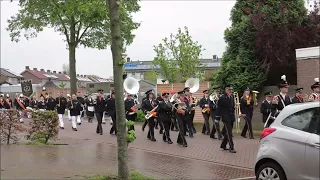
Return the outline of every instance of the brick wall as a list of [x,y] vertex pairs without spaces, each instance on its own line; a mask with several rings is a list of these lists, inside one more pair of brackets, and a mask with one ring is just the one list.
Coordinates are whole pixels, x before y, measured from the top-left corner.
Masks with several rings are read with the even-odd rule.
[[24,78],[26,80],[32,80],[32,84],[37,84],[42,83],[42,80],[38,78],[29,72],[25,71],[25,72],[21,74]]
[[297,59],[297,83],[298,87],[303,87],[304,89],[304,93],[308,94],[312,93],[311,92],[310,86],[314,83],[314,78],[319,77],[320,71],[320,58],[315,59],[315,58],[313,59]]

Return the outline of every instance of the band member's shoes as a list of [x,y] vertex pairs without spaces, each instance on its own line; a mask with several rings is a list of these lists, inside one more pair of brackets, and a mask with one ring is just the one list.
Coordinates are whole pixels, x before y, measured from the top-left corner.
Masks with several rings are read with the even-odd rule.
[[193,135],[189,135],[190,139],[191,138],[195,137]]
[[19,122],[22,123],[24,123],[24,121]]
[[229,150],[229,148],[223,147],[220,146],[221,149],[224,150]]
[[146,127],[142,127],[142,131],[144,132],[145,128]]
[[78,125],[81,125],[81,123],[78,123]]
[[214,139],[218,139],[214,136],[210,136],[210,138]]
[[255,139],[252,135],[250,138],[251,139]]
[[155,142],[157,140],[155,138],[151,138],[151,141]]
[[106,124],[106,122],[102,122],[102,124]]
[[187,144],[183,144],[183,147],[188,147],[188,145]]
[[103,135],[102,131],[100,134],[101,135]]
[[64,129],[64,127],[60,127],[60,129]]
[[73,131],[77,131],[77,128],[72,128]]
[[210,133],[208,132],[206,133],[204,134],[206,135],[210,135]]
[[233,149],[229,149],[229,152],[231,153],[235,153],[237,152]]
[[169,144],[173,144],[173,143],[170,138],[167,142]]
[[244,135],[240,135],[244,138],[246,138],[248,137]]
[[218,135],[218,139],[221,140],[223,139],[223,137],[220,133],[220,135]]

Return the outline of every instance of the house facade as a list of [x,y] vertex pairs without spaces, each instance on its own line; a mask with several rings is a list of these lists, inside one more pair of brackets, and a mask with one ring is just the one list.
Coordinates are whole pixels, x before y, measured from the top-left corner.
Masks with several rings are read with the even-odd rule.
[[[154,72],[159,72],[160,68],[157,66],[153,66],[152,61],[131,61],[130,58],[127,58],[127,62],[124,65],[124,69],[127,74],[128,77],[133,77],[139,80],[145,80],[156,81],[155,83],[159,84],[163,84],[162,80],[164,79],[161,75],[151,74]],[[214,54],[212,59],[200,59],[201,64],[205,66],[204,71],[205,78],[210,78],[213,72],[219,68],[220,66],[220,59],[215,55]]]
[[1,73],[0,80],[0,84],[5,84],[14,85],[18,84],[23,80],[23,76],[20,75],[8,69],[2,68],[0,68],[0,75]]

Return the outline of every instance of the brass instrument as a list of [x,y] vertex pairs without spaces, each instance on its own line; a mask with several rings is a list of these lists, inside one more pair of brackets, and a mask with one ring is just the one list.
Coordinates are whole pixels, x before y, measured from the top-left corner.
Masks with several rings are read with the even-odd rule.
[[187,79],[185,83],[185,87],[189,87],[190,89],[190,93],[194,93],[198,91],[200,87],[200,82],[198,78],[191,78]]
[[71,98],[70,102],[71,100],[71,109],[75,109],[74,108],[72,100],[73,101]]
[[149,113],[145,115],[145,119],[147,119],[147,120],[151,118],[152,117],[154,112],[157,110],[158,106],[158,105],[152,109]]
[[260,93],[257,91],[253,90],[252,93],[253,93],[253,97],[254,105],[257,106],[258,106],[257,95]]
[[239,133],[240,131],[240,118],[241,114],[240,103],[239,94],[236,92],[234,92],[233,95],[234,95],[235,111],[236,127],[236,132]]
[[58,107],[60,107],[60,102],[61,98],[59,96],[59,100]]

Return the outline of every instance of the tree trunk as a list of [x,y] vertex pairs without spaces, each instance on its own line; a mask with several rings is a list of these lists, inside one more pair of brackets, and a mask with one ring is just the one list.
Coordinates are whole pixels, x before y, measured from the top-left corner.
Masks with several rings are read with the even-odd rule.
[[116,110],[117,120],[116,124],[117,128],[118,162],[118,175],[119,179],[123,180],[127,180],[129,177],[128,158],[128,154],[127,149],[128,151],[126,136],[126,125],[124,105],[123,94],[123,64],[121,63],[122,57],[123,45],[121,37],[120,23],[119,12],[119,6],[121,1],[117,0],[108,0],[110,23],[111,21],[111,35],[112,39],[111,44],[111,48],[113,59],[113,70],[115,94]]
[[69,57],[69,64],[70,82],[70,94],[76,94],[77,90],[77,86],[76,71],[76,36],[76,32],[74,20],[72,19],[73,22],[70,24],[72,24],[70,27],[70,42],[68,43]]

